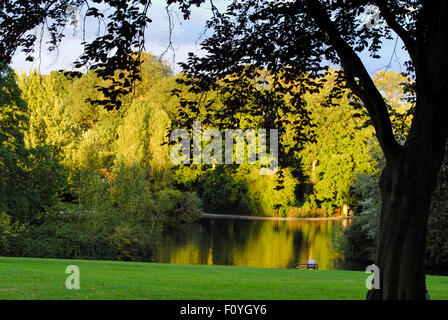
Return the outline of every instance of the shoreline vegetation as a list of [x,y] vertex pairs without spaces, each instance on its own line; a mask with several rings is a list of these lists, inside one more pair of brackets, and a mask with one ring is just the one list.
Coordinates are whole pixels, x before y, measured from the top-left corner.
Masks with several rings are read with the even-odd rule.
[[259,216],[253,216],[237,215],[221,214],[217,214],[203,213],[200,218],[213,219],[218,219],[241,220],[265,220],[288,221],[299,221],[303,220],[308,221],[317,221],[334,220],[353,219],[353,216],[319,217],[281,217]]

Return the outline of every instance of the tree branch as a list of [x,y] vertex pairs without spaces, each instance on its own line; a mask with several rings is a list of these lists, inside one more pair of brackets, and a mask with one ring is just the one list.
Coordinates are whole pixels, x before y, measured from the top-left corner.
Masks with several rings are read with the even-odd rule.
[[415,63],[417,59],[417,51],[416,42],[411,36],[407,30],[398,23],[389,7],[387,6],[387,2],[384,0],[376,0],[374,2],[380,10],[382,16],[385,20],[392,30],[394,30],[397,34],[402,40],[413,62]]
[[372,119],[376,132],[377,137],[384,153],[387,158],[391,157],[400,148],[393,135],[392,127],[386,104],[381,94],[376,87],[361,60],[355,52],[341,37],[339,32],[334,24],[319,1],[315,0],[308,0],[309,12],[320,28],[326,32],[329,38],[329,42],[334,48],[340,59],[348,86],[363,102]]

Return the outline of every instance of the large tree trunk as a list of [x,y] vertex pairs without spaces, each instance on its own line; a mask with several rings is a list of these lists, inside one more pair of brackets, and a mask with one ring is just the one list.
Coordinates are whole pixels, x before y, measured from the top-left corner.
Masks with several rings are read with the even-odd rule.
[[448,109],[446,105],[448,98],[448,57],[445,45],[448,32],[448,1],[440,0],[423,1],[420,8],[415,11],[416,22],[414,31],[412,24],[403,22],[403,16],[397,15],[387,1],[373,1],[380,9],[381,17],[397,34],[403,41],[410,58],[408,71],[415,75],[415,91],[416,101],[411,128],[405,146],[400,146],[394,138],[390,116],[385,101],[358,55],[340,34],[340,31],[319,1],[309,0],[307,6],[313,18],[329,38],[328,42],[334,48],[340,59],[347,85],[363,102],[372,120],[378,140],[388,162],[381,178],[382,204],[376,263],[380,270],[380,288],[368,291],[367,299],[425,299],[425,279],[424,260],[426,230],[431,194],[443,159],[448,128]]
[[367,299],[425,299],[426,288],[425,281],[425,259],[426,229],[429,212],[431,194],[442,163],[445,150],[445,140],[442,136],[434,140],[434,130],[427,138],[402,148],[394,156],[389,158],[380,180],[382,203],[380,223],[380,230],[378,238],[376,263],[380,271],[380,288],[370,290],[367,294]]

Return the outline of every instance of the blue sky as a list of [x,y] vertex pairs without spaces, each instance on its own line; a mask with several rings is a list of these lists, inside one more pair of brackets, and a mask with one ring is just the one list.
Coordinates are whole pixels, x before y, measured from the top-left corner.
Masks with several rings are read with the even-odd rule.
[[[185,61],[190,51],[200,55],[200,36],[203,31],[206,20],[211,16],[210,7],[206,5],[202,7],[193,9],[191,19],[187,21],[183,20],[182,15],[178,12],[172,14],[174,26],[172,41],[174,49],[165,53],[163,57],[171,66],[175,72],[181,71],[177,63]],[[69,29],[57,53],[48,54],[44,46],[42,50],[41,57],[32,63],[25,61],[25,55],[19,53],[14,56],[12,64],[18,71],[36,69],[45,74],[53,70],[65,69],[72,70],[72,64],[81,54],[83,49],[81,45],[82,31],[78,29]],[[149,26],[146,33],[146,50],[158,55],[162,54],[167,48],[169,36],[169,27],[168,16],[165,9],[166,0],[153,0],[153,4],[149,10],[149,16],[153,21]],[[401,49],[402,41],[397,42],[395,54],[394,53],[395,40],[389,40],[384,42],[383,48],[380,53],[381,59],[370,59],[366,53],[362,53],[361,56],[370,74],[387,68],[394,71],[404,71],[403,64],[407,57],[407,53]],[[96,22],[91,21],[86,24],[86,34],[87,40],[93,39],[98,26]],[[224,5],[225,1],[218,1],[217,5]],[[36,52],[40,51],[36,47]]]

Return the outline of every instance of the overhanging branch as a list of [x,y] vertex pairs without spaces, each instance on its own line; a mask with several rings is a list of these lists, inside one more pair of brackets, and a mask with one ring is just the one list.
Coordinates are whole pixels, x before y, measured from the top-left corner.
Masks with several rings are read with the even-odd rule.
[[363,102],[372,119],[376,132],[377,137],[387,159],[397,151],[399,146],[393,135],[392,127],[386,104],[381,94],[376,87],[361,60],[352,48],[341,38],[340,34],[323,7],[319,1],[315,0],[308,0],[309,12],[320,28],[326,32],[329,37],[329,43],[333,46],[339,57],[343,68],[347,84],[350,88]]
[[383,0],[376,0],[374,2],[380,10],[382,16],[387,23],[390,28],[395,31],[402,40],[413,62],[415,63],[417,55],[416,49],[416,45],[415,41],[411,36],[407,30],[402,26],[401,26],[395,18],[391,10],[387,5],[387,1]]

